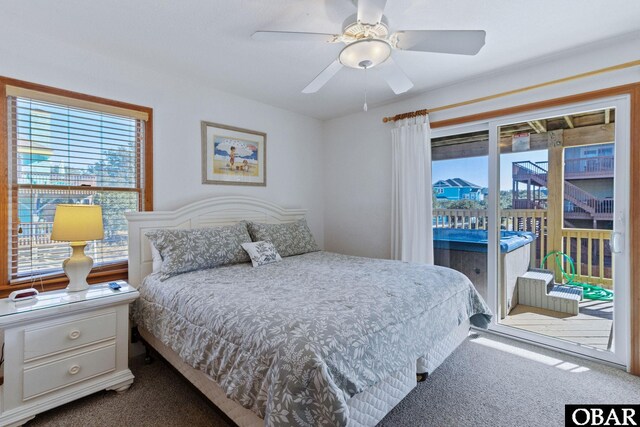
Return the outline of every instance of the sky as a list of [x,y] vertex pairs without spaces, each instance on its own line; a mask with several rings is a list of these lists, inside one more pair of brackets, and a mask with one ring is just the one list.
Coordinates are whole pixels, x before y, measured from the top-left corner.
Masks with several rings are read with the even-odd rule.
[[[136,128],[135,119],[52,104],[42,101],[18,98],[16,105],[18,139],[21,145],[28,146],[32,144],[39,148],[51,151],[44,159],[38,158],[33,161],[35,165],[31,171],[48,173],[53,166],[69,167],[83,170],[104,159],[106,150],[114,151],[125,157],[135,156]],[[29,159],[28,152],[21,158]]]
[[[432,164],[432,178],[433,182],[443,179],[460,178],[483,187],[488,187],[488,156],[476,157],[435,161]],[[511,163],[515,162],[528,160],[533,162],[548,161],[547,150],[540,150],[506,154],[501,155],[500,164],[500,190],[511,190],[512,186],[512,172]]]

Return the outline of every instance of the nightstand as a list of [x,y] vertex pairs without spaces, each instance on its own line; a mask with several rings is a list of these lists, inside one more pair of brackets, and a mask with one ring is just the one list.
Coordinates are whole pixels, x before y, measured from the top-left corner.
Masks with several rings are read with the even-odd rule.
[[107,283],[90,286],[88,290],[79,292],[54,291],[41,293],[36,300],[15,303],[5,299],[0,300],[0,342],[4,342],[4,363],[2,367],[4,382],[0,387],[0,426],[19,426],[44,411],[101,390],[125,391],[132,384],[134,376],[128,368],[129,304],[138,297],[138,290],[119,280],[120,290],[111,290]]

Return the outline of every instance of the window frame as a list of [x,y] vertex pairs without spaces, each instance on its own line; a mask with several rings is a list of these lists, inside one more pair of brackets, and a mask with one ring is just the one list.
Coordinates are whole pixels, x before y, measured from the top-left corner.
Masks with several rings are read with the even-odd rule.
[[[146,114],[148,118],[144,123],[145,138],[143,150],[143,157],[140,164],[141,173],[144,177],[140,207],[140,211],[153,211],[153,109],[151,108],[52,87],[0,76],[0,154],[0,288],[0,297],[4,297],[15,290],[31,287],[34,282],[30,276],[14,280],[10,278],[9,262],[12,255],[10,248],[11,231],[9,227],[10,203],[10,181],[8,159],[10,146],[7,101],[7,86],[10,86],[73,99],[82,102],[95,103],[110,107],[121,108]],[[128,278],[128,263],[125,261],[101,266],[90,273],[88,279],[88,283],[95,283]],[[65,288],[69,281],[63,272],[44,277],[36,281],[38,290],[51,290]]]

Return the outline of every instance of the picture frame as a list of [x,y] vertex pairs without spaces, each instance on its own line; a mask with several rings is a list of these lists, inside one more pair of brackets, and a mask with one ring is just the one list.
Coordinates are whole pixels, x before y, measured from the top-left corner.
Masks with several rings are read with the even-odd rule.
[[201,120],[202,148],[202,184],[208,184],[266,186],[266,147],[267,137],[266,133]]

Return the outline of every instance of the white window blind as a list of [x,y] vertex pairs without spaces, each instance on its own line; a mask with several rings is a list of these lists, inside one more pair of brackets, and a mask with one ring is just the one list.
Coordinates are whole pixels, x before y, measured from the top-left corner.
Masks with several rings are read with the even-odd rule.
[[82,108],[77,101],[65,103],[63,98],[52,101],[45,97],[38,99],[13,94],[8,99],[9,164],[11,213],[10,218],[11,241],[10,250],[10,271],[12,280],[26,277],[62,273],[62,261],[71,253],[67,242],[51,242],[50,237],[56,204],[101,204],[103,212],[104,240],[89,242],[85,252],[94,259],[94,266],[100,267],[127,260],[127,225],[124,212],[140,210],[143,198],[144,180],[142,164],[144,144],[144,120],[134,115],[115,114],[106,109]]

